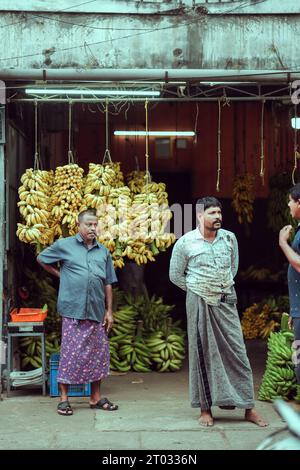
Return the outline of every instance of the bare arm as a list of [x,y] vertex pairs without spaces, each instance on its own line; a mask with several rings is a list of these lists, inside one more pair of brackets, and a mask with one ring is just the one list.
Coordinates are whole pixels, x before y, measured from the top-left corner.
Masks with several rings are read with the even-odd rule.
[[293,249],[290,245],[289,246],[288,240],[293,226],[289,225],[282,228],[279,235],[279,245],[291,266],[298,272],[300,273],[300,258],[298,254]]
[[37,259],[37,261],[42,268],[46,271],[52,275],[57,277],[60,278],[60,270],[56,267],[50,264],[46,264]]
[[106,325],[106,329],[108,333],[112,327],[113,323],[113,314],[112,310],[113,294],[112,286],[111,284],[107,284],[106,286],[105,284],[105,290],[106,308],[106,312],[104,318],[104,325]]

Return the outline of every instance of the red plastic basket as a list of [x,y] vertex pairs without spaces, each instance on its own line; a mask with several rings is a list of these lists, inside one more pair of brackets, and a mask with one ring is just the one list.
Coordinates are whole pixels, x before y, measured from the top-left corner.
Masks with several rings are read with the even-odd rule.
[[46,319],[48,311],[48,309],[42,310],[44,309],[38,308],[19,308],[21,309],[14,308],[10,313],[12,321],[13,322],[42,322]]

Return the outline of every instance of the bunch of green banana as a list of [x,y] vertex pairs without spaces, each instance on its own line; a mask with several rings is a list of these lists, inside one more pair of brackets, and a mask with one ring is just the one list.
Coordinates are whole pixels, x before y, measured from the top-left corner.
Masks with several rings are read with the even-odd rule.
[[119,354],[122,358],[126,358],[127,363],[131,365],[132,369],[138,372],[151,372],[151,366],[150,351],[144,340],[143,335],[143,323],[140,319],[137,324],[137,330],[135,336],[131,336],[120,340]]
[[151,353],[151,359],[156,365],[157,370],[160,372],[177,371],[181,368],[185,355],[185,343],[184,338],[180,335],[173,333],[167,334],[162,331],[158,331],[151,334],[146,341],[146,343]]
[[174,309],[174,305],[168,305],[164,304],[162,297],[156,297],[154,294],[150,299],[141,295],[135,297],[129,294],[125,294],[125,302],[133,308],[137,313],[139,318],[143,320],[144,330],[147,334],[162,329],[169,317],[168,316],[170,312]]
[[130,335],[134,334],[136,328],[135,319],[137,313],[131,305],[125,305],[118,309],[113,315],[114,319],[114,323],[112,329],[112,335],[116,336],[124,334],[126,335]]
[[293,398],[293,399],[299,403],[300,401],[300,385],[296,384],[298,385],[295,385],[295,394]]
[[[127,372],[131,369],[130,364],[128,364],[126,360],[124,360],[120,359],[118,352],[119,346],[118,342],[115,340],[115,341],[111,338],[109,343],[110,357],[110,369],[122,372]],[[124,339],[127,336],[123,335]],[[115,336],[114,339],[116,338]]]
[[112,370],[117,370],[123,372],[127,372],[131,369],[131,365],[120,355],[119,351],[123,341],[131,341],[133,337],[136,327],[135,318],[137,314],[133,307],[129,305],[122,305],[114,314],[114,323],[111,334],[110,339],[110,366]]
[[[42,349],[41,342],[40,338],[32,337],[23,337],[20,341],[21,355],[22,360],[21,362],[22,368],[29,366],[32,366],[36,368],[42,367]],[[60,349],[58,337],[54,337],[52,333],[51,335],[47,336],[45,341],[46,357],[46,362],[48,366],[50,356],[53,353],[59,353]]]
[[294,338],[293,333],[289,331],[283,331],[276,333],[271,333],[268,342],[268,357],[266,367],[266,369],[259,392],[259,400],[273,400],[279,397],[286,399],[295,388],[296,384],[296,379],[292,359],[292,352],[291,344]]

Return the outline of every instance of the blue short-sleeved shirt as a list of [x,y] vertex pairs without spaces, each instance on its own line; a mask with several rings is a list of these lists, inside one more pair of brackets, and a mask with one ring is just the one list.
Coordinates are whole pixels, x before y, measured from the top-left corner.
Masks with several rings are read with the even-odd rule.
[[[300,273],[298,272],[289,264],[288,271],[288,284],[289,292],[290,310],[290,314],[292,317],[296,317],[300,318]],[[298,230],[291,245],[294,251],[300,256],[300,230]]]
[[102,322],[105,314],[105,285],[111,284],[117,282],[117,278],[114,269],[110,253],[103,245],[95,241],[93,247],[89,249],[86,247],[80,234],[57,240],[54,244],[41,252],[37,259],[45,264],[60,263],[60,281],[57,308],[61,316],[78,319],[87,319]]

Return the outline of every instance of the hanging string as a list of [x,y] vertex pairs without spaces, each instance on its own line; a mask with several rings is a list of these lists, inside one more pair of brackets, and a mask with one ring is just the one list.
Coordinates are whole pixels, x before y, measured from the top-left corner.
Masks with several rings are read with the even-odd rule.
[[195,135],[193,141],[194,145],[198,144],[197,143],[197,130],[198,124],[199,108],[198,103],[196,103],[196,114],[194,128]]
[[72,128],[72,101],[69,101],[69,132],[68,151],[68,164],[74,164],[74,158],[73,153],[71,147]]
[[219,192],[220,190],[220,183],[221,163],[221,99],[218,99],[218,142],[217,161],[217,176],[216,191]]
[[108,163],[112,163],[111,154],[110,155],[109,144],[109,134],[108,119],[109,105],[108,98],[106,98],[105,114],[106,124],[106,147],[103,159],[102,164]]
[[294,126],[294,165],[292,173],[292,182],[294,186],[296,184],[295,179],[295,174],[297,170],[298,159],[300,158],[300,153],[298,152],[298,148],[297,129],[296,121],[297,119],[297,105],[295,105],[294,108],[295,128]]
[[38,104],[36,99],[34,102],[35,110],[34,108],[35,120],[35,145],[34,164],[34,171],[36,170],[40,170],[41,166],[38,149]]
[[146,170],[146,174],[145,178],[146,180],[146,184],[149,184],[150,180],[149,165],[149,138],[148,131],[149,133],[148,114],[148,99],[146,99],[145,104],[145,129],[146,133],[145,140],[145,157],[146,163],[145,161]]
[[264,150],[264,114],[265,104],[265,100],[262,101],[261,118],[261,129],[260,133],[261,137],[261,147],[260,166],[260,176],[262,180],[262,185],[264,185],[265,166],[264,159],[265,161]]

